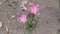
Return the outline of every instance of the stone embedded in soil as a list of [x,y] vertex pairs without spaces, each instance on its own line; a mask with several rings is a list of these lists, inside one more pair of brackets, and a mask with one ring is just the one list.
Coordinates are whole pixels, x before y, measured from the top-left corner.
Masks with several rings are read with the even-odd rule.
[[2,22],[0,22],[0,29],[2,26]]
[[27,10],[27,7],[26,8],[25,6],[21,9],[24,10],[22,9]]
[[10,19],[12,20],[16,18],[14,17],[17,15],[12,15]]
[[27,7],[23,6],[25,5],[20,5],[21,9],[25,11],[26,9],[27,11]]

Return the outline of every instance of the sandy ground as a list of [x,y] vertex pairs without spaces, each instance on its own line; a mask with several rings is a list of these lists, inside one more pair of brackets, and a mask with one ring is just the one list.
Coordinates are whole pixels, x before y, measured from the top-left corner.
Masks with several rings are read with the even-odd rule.
[[[41,9],[40,9],[40,13],[42,13],[39,15],[40,18],[36,28],[35,30],[33,30],[33,34],[57,34],[57,30],[60,29],[60,12],[59,12],[59,6],[58,3],[59,1],[58,0],[32,0],[33,3],[39,4],[39,6]],[[15,1],[15,0],[9,0],[10,2],[4,0],[0,0],[0,2],[2,2],[2,4],[0,4],[0,20],[2,23],[3,25],[2,28],[0,28],[0,34],[6,34],[6,28],[5,28],[7,26],[11,31],[9,32],[9,34],[24,34],[25,30],[23,28],[20,27],[20,28],[17,29],[16,31],[16,29],[20,25],[20,26],[23,26],[19,24],[19,22],[17,21],[17,19],[19,17],[19,15],[23,14],[25,12],[21,10],[20,5],[23,0],[18,0],[18,2],[17,5],[15,5],[16,9],[14,9],[10,7],[7,4],[10,3],[11,4],[11,2]],[[16,17],[14,19],[11,19],[11,16],[15,15]],[[50,6],[49,8],[46,8],[46,6]],[[14,5],[13,5],[14,6]],[[28,5],[27,5],[28,6]],[[26,11],[25,11],[26,12]]]

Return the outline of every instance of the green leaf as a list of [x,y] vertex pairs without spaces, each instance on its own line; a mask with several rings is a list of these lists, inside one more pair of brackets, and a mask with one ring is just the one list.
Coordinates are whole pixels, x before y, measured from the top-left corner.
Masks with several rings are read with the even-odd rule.
[[36,25],[32,23],[29,22],[28,24],[27,22],[25,28],[26,26],[26,30],[31,31],[34,29],[35,29]]

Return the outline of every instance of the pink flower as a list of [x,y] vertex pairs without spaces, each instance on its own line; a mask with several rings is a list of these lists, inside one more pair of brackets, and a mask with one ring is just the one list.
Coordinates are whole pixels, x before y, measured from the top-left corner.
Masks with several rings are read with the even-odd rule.
[[39,9],[37,5],[33,5],[29,7],[29,12],[35,15],[38,13]]
[[27,21],[27,17],[24,13],[23,15],[21,15],[18,19],[19,22],[24,23]]

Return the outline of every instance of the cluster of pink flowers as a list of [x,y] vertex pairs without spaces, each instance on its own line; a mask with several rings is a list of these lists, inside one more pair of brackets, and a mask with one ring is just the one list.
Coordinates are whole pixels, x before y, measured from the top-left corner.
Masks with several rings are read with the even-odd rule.
[[[28,10],[29,10],[29,13],[36,15],[37,14],[39,10],[38,6],[34,5],[31,5]],[[19,22],[24,23],[27,21],[27,15],[24,14],[22,15],[18,18],[19,20]]]

